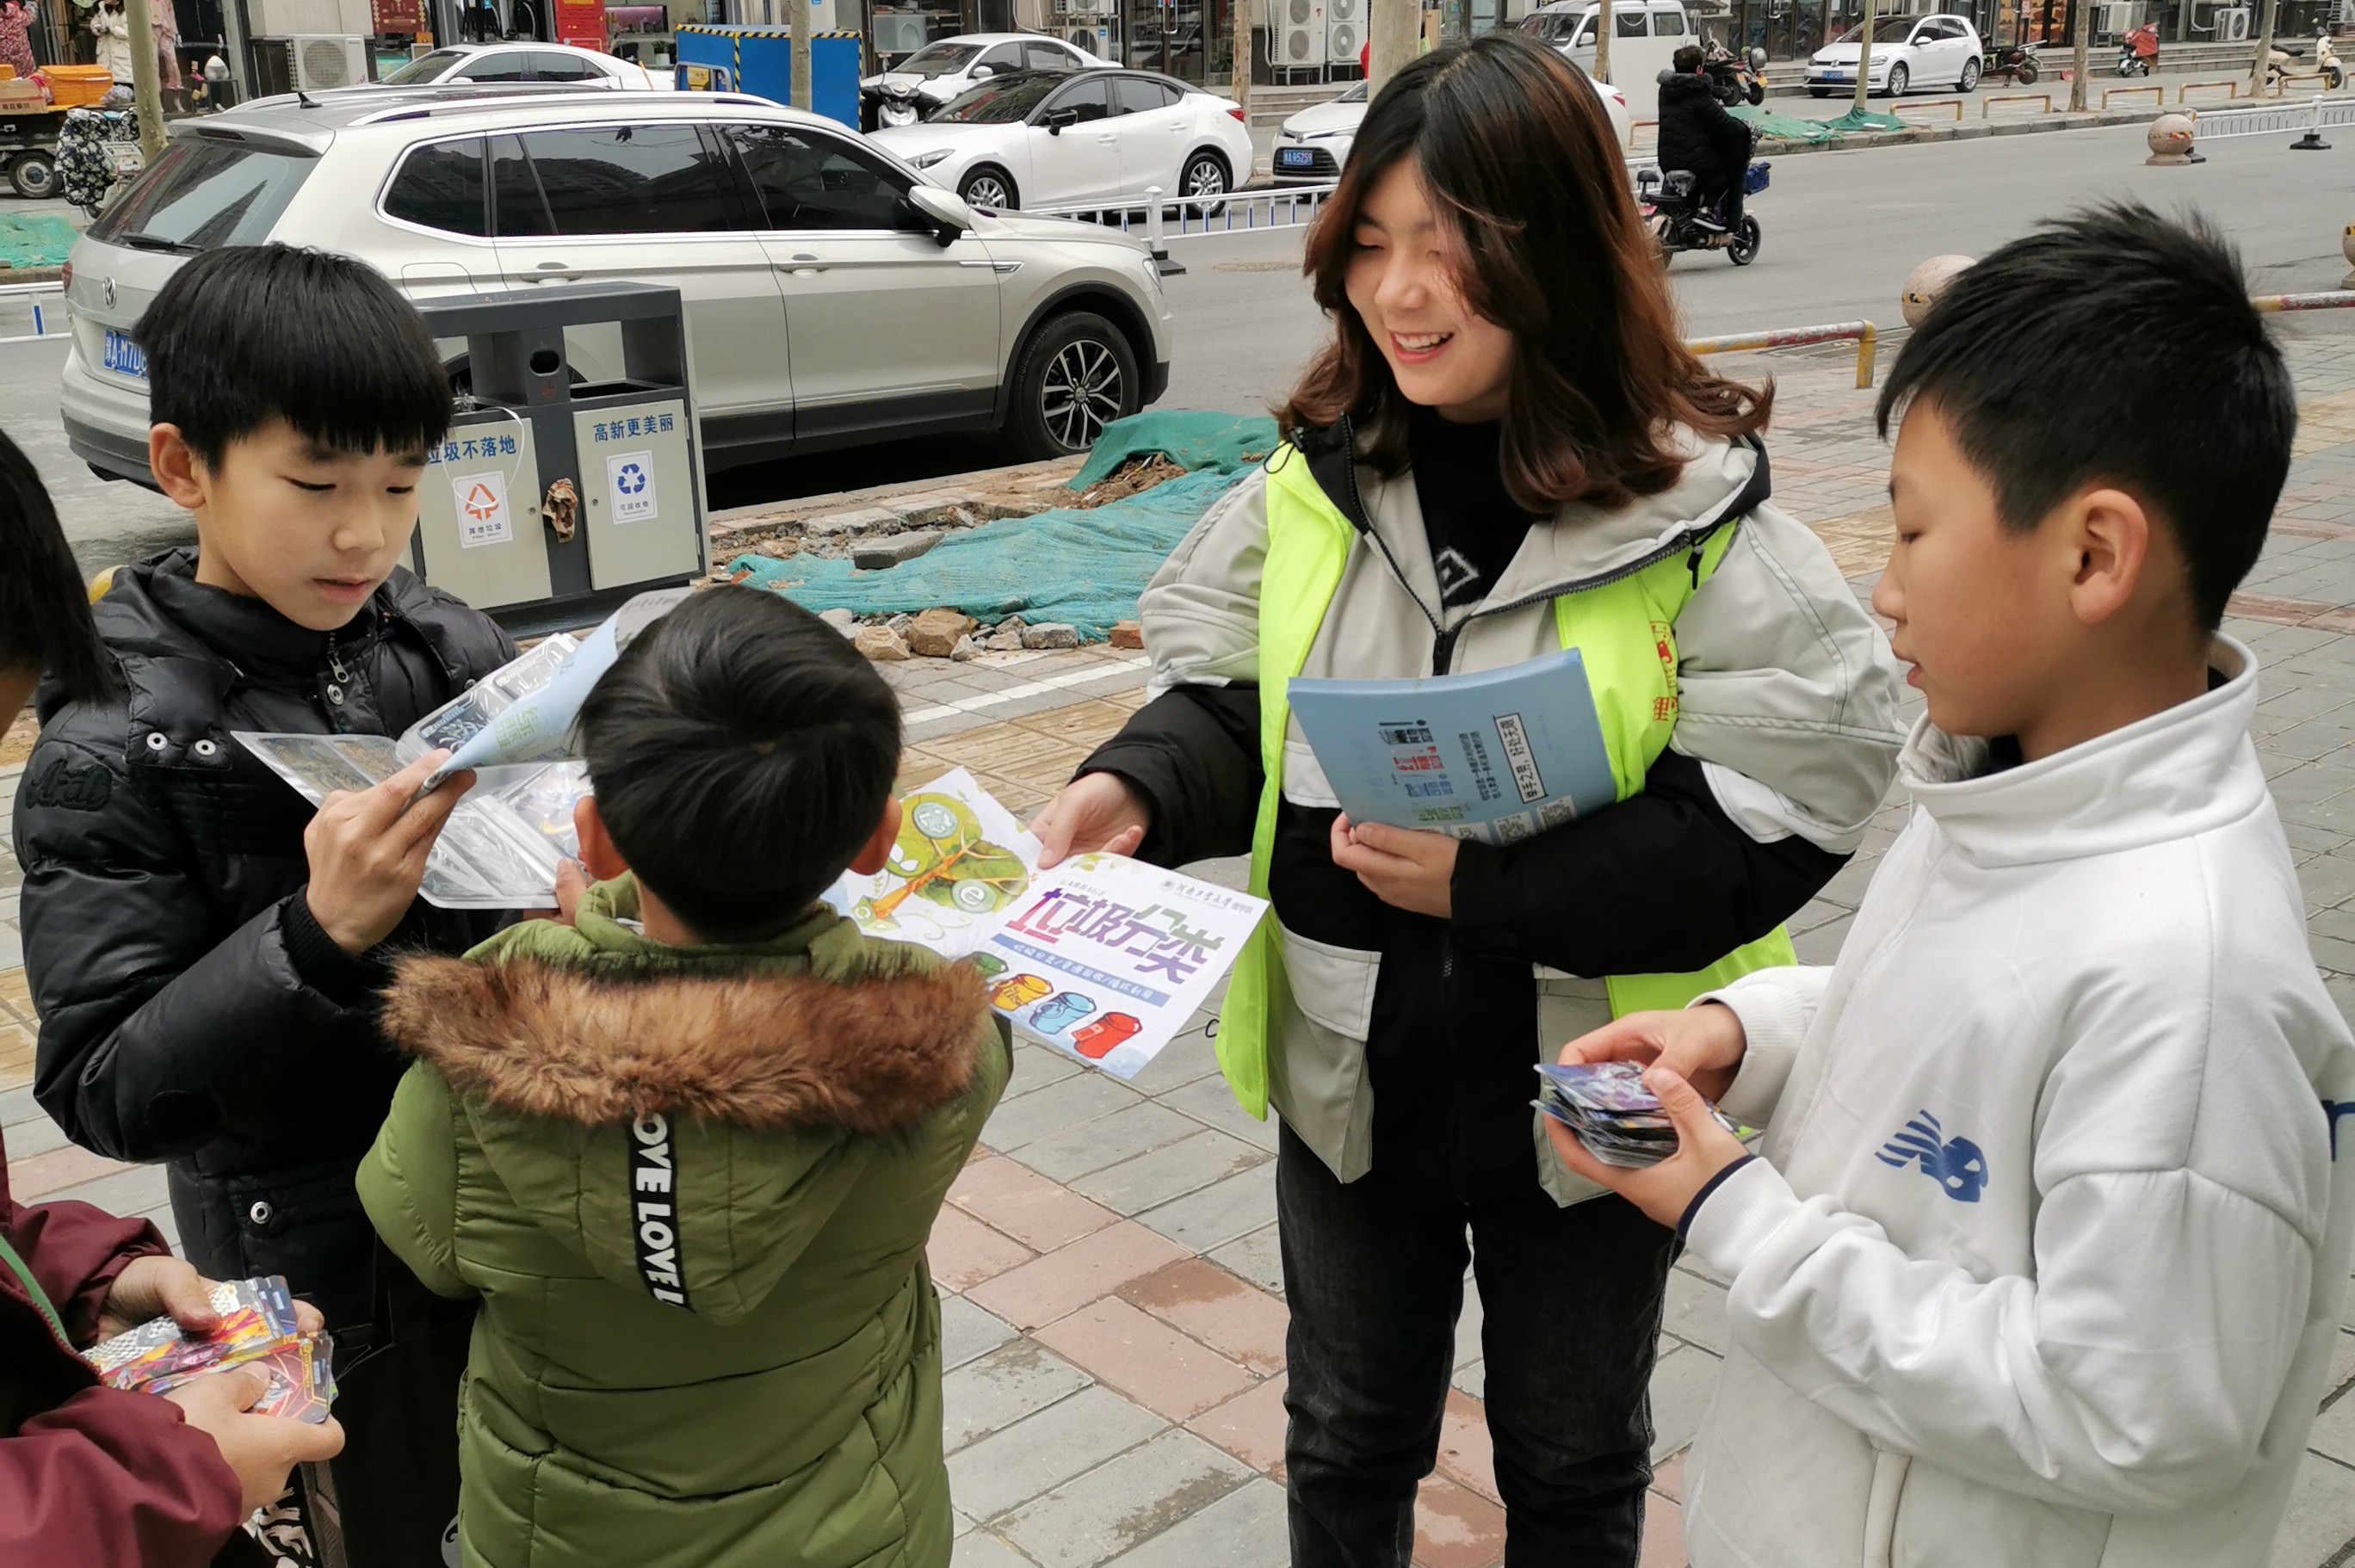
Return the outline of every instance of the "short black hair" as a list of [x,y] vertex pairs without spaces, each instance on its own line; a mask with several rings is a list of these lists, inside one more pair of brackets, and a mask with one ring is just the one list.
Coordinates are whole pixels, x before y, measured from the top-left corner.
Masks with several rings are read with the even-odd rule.
[[[95,633],[86,587],[51,501],[28,457],[5,434],[0,432],[0,669],[44,671],[68,699],[99,700],[114,691],[113,663]],[[0,730],[15,716],[0,713]]]
[[281,417],[298,433],[332,450],[420,452],[445,437],[453,413],[449,379],[423,319],[380,272],[356,260],[314,250],[268,244],[210,250],[180,266],[147,308],[136,330],[147,357],[151,422],[174,424],[198,457],[216,466],[230,444]]
[[764,590],[725,585],[698,593],[638,635],[594,688],[580,716],[580,736],[599,813],[616,848],[647,887],[702,939],[714,942],[761,941],[788,928],[842,872],[878,826],[897,773],[900,747],[900,713],[893,690],[841,634],[794,603]]
[[1687,45],[1678,48],[1672,56],[1672,69],[1678,74],[1688,74],[1700,70],[1703,58],[1703,52],[1698,46]]
[[2173,534],[2187,560],[2193,609],[2204,631],[2221,624],[2228,599],[2258,558],[2291,461],[2297,406],[2287,366],[2250,299],[2237,252],[2203,218],[2170,222],[2143,205],[2115,201],[2049,221],[2029,236],[2001,247],[1955,277],[1902,349],[1876,407],[1880,433],[1917,400],[1934,406],[1967,460],[1991,485],[2005,527],[2030,532],[2068,497],[2092,485],[2112,485],[2134,496]]

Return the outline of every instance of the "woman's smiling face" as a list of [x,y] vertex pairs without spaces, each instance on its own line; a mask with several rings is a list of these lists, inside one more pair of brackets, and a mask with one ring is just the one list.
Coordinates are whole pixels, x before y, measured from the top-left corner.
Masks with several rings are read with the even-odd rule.
[[1348,299],[1388,363],[1402,396],[1453,421],[1470,421],[1498,420],[1506,411],[1516,342],[1509,331],[1476,315],[1465,301],[1457,277],[1455,237],[1426,195],[1413,157],[1401,157],[1370,187],[1356,218],[1346,279]]

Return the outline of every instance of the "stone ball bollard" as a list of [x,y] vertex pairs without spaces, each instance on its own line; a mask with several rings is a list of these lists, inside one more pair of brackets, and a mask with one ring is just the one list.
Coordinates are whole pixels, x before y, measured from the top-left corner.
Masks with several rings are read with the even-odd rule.
[[1918,327],[1936,300],[1955,277],[1975,262],[1972,257],[1950,254],[1933,257],[1919,263],[1907,276],[1901,297],[1902,313],[1908,326]]
[[2179,112],[2164,113],[2152,123],[2146,137],[2150,153],[2146,165],[2158,166],[2187,165],[2193,162],[2194,122],[2190,115]]
[[2341,290],[2355,288],[2355,223],[2350,223],[2345,227],[2342,235],[2342,253],[2350,262],[2350,271],[2339,285]]

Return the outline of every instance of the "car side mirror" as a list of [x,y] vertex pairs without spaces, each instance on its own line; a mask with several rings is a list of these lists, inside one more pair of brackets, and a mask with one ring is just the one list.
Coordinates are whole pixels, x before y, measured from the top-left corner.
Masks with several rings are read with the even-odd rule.
[[970,74],[972,79],[977,80],[994,76],[996,68],[987,65],[979,65],[973,68]]
[[946,190],[930,185],[917,185],[907,190],[907,200],[918,216],[923,219],[939,245],[945,249],[975,226],[975,215],[973,208],[960,197]]
[[1078,123],[1078,111],[1071,107],[1050,111],[1043,119],[1042,123],[1051,135],[1060,135],[1061,129]]

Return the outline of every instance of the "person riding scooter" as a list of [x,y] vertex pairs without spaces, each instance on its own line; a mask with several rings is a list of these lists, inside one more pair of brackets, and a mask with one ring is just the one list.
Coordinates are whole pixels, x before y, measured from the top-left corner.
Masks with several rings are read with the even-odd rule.
[[2158,25],[2154,22],[2147,22],[2119,38],[2120,55],[2116,73],[2122,76],[2149,75],[2156,69],[2158,52]]
[[1753,142],[1753,128],[1726,112],[1704,68],[1702,48],[1689,45],[1678,48],[1672,58],[1673,69],[1659,74],[1657,161],[1662,171],[1693,174],[1700,221],[1729,235],[1740,229],[1744,180]]

